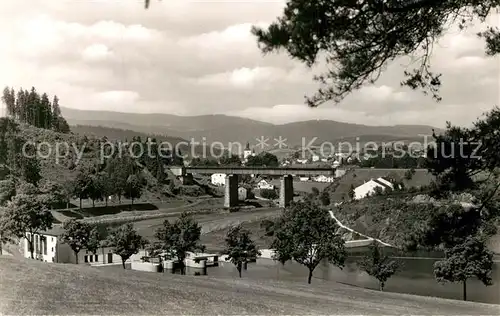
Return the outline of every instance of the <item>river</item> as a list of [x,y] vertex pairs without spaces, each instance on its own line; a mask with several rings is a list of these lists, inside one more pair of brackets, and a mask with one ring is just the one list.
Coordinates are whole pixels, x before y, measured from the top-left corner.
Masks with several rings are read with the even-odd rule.
[[[430,296],[462,300],[462,284],[456,283],[439,284],[434,278],[433,271],[433,263],[440,259],[412,257],[398,259],[404,264],[401,270],[386,282],[384,291]],[[313,281],[317,279],[339,282],[356,286],[374,289],[378,289],[378,284],[376,280],[365,273],[359,270],[355,262],[359,258],[353,257],[348,258],[345,266],[342,270],[329,264],[321,264],[315,269]],[[470,279],[467,283],[467,300],[486,303],[500,304],[500,262],[496,261],[492,273],[493,285],[486,286],[476,279]],[[285,279],[292,274],[294,278],[298,276],[303,277],[304,282],[307,282],[307,278],[308,270],[303,266],[294,262],[288,262],[283,266],[269,259],[259,259],[256,264],[260,266],[266,266],[275,271],[275,277]]]

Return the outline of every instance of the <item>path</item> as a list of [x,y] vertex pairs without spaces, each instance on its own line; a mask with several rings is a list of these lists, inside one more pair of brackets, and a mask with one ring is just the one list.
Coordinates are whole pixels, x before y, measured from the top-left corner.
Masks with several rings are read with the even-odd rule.
[[389,244],[384,242],[379,239],[373,238],[358,232],[348,227],[343,224],[334,216],[333,211],[330,210],[329,212],[331,217],[334,219],[339,226],[351,232],[359,235],[366,238],[366,240],[374,240],[385,246],[392,247],[394,247]]

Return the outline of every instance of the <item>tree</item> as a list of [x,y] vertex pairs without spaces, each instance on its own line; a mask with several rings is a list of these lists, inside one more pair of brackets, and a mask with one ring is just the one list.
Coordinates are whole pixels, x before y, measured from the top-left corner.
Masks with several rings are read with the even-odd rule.
[[99,184],[99,189],[100,187],[102,197],[105,199],[105,205],[108,206],[108,197],[114,194],[114,185],[106,172],[100,172],[97,177],[97,180]]
[[191,215],[185,212],[173,223],[171,223],[167,220],[164,221],[163,226],[156,231],[155,236],[158,240],[158,242],[155,247],[156,251],[163,251],[169,253],[177,259],[181,267],[181,274],[185,274],[185,262],[187,252],[203,251],[205,247],[200,244],[201,230],[201,226],[193,219]]
[[320,192],[318,188],[317,187],[313,187],[311,190],[312,195],[315,197],[319,196]]
[[113,184],[113,188],[112,193],[118,197],[120,204],[121,202],[121,198],[124,194],[127,189],[127,181],[130,175],[137,173],[135,163],[131,157],[126,156],[118,157],[119,156],[108,159],[106,162],[105,172],[107,175],[108,181]]
[[5,179],[0,181],[0,206],[5,206],[16,194],[16,180],[14,177],[10,176]]
[[98,247],[99,239],[96,228],[91,225],[90,224],[73,219],[64,222],[63,227],[64,231],[61,237],[61,241],[69,245],[75,254],[76,262],[78,265],[78,254],[82,249],[86,249],[94,253],[96,252]]
[[126,270],[125,263],[133,254],[137,254],[140,250],[146,246],[147,242],[143,237],[136,232],[131,223],[127,223],[111,231],[108,237],[107,241],[109,246],[113,247],[113,252],[121,257],[122,261],[123,268]]
[[133,174],[128,177],[126,190],[124,192],[124,196],[127,198],[131,199],[131,202],[130,207],[132,208],[133,203],[135,198],[139,198],[141,196],[143,185],[143,180],[139,175]]
[[26,182],[30,183],[37,186],[40,180],[42,179],[41,172],[40,162],[38,160],[36,156],[36,150],[34,147],[26,146],[26,154],[20,155],[18,162],[19,166],[19,174],[22,179]]
[[255,258],[261,254],[258,250],[254,242],[250,237],[250,231],[242,228],[241,225],[231,228],[228,232],[225,240],[226,244],[226,248],[222,253],[228,255],[228,259],[235,265],[241,279],[242,266],[251,260]]
[[[400,83],[413,89],[422,89],[426,94],[430,93],[435,100],[440,101],[439,90],[442,75],[432,72],[430,65],[430,59],[433,45],[446,31],[450,21],[457,22],[460,30],[464,30],[478,20],[484,22],[489,14],[500,7],[499,2],[449,1],[434,1],[428,0],[400,2],[396,1],[369,1],[361,2],[354,0],[314,0],[310,1],[292,0],[287,2],[283,15],[265,29],[253,27],[252,32],[257,38],[258,44],[264,54],[284,50],[292,57],[311,67],[324,57],[328,70],[324,73],[313,78],[322,86],[312,97],[306,98],[308,105],[314,107],[331,100],[337,103],[341,102],[347,95],[367,84],[374,83],[389,63],[400,57],[411,57],[415,65],[415,69],[403,71],[406,79]],[[490,27],[478,34],[486,40],[486,53],[492,56],[500,52],[500,32],[498,28]]]
[[440,282],[461,282],[463,286],[463,301],[467,300],[466,284],[468,279],[474,277],[478,278],[485,286],[492,285],[491,273],[493,266],[493,253],[487,249],[484,240],[473,237],[467,237],[464,242],[451,248],[445,249],[445,256],[444,260],[437,261],[434,265],[434,272],[436,279]]
[[392,260],[387,256],[382,254],[382,251],[377,243],[373,242],[370,246],[369,252],[359,264],[359,266],[371,276],[376,278],[379,282],[379,289],[383,291],[385,284],[390,277],[397,272],[401,265],[398,261]]
[[278,167],[279,163],[278,158],[274,155],[270,153],[266,152],[263,152],[258,155],[254,156],[249,156],[247,159],[246,165],[248,166],[261,167]]
[[312,201],[310,202],[303,202],[293,203],[291,207],[283,212],[277,223],[277,227],[274,234],[275,238],[272,243],[271,248],[275,250],[275,259],[283,264],[287,261],[294,260],[308,268],[309,272],[308,279],[310,285],[314,270],[321,261],[325,260],[341,268],[343,267],[346,256],[346,252],[342,236],[336,232],[338,227],[335,221],[329,216],[328,212]]
[[104,189],[103,187],[104,183],[100,179],[99,175],[94,173],[94,174],[90,175],[90,180],[88,188],[88,196],[92,201],[92,206],[94,209],[95,205],[95,201],[97,200],[101,200],[103,197],[103,193]]
[[42,201],[37,193],[33,193],[36,189],[32,186],[27,185],[26,189],[20,190],[7,205],[1,219],[2,224],[1,225],[5,233],[21,238],[25,237],[28,243],[32,259],[34,259],[34,235],[46,230],[52,228],[53,218],[52,214],[47,208],[46,204]]
[[260,192],[261,197],[265,199],[273,200],[277,198],[278,198],[278,193],[273,189],[261,189]]
[[320,196],[320,200],[322,205],[325,206],[329,205],[331,202],[329,193],[327,191],[323,191]]
[[46,181],[41,185],[40,190],[41,194],[43,195],[45,199],[47,204],[51,209],[55,206],[60,206],[65,204],[67,205],[69,201],[65,188],[62,184],[55,182],[50,181]]
[[7,115],[11,117],[15,117],[15,92],[11,89],[9,87],[5,87],[3,91],[2,98],[2,102],[6,105]]
[[355,197],[355,188],[353,184],[352,183],[348,192],[348,196],[350,199],[354,199]]

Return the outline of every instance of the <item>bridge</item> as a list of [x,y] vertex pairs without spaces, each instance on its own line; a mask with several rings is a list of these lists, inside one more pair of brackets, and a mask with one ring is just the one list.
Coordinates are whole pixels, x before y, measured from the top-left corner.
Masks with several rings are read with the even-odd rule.
[[293,176],[315,176],[320,175],[331,176],[335,176],[336,173],[334,168],[319,168],[295,167],[291,168],[255,167],[203,167],[171,167],[170,169],[174,175],[179,176],[185,185],[192,181],[192,174],[215,174],[217,173],[226,174],[225,185],[225,192],[224,207],[231,207],[236,206],[238,202],[238,175],[262,175],[281,176],[280,191],[280,197],[279,201],[280,207],[287,207],[293,199]]

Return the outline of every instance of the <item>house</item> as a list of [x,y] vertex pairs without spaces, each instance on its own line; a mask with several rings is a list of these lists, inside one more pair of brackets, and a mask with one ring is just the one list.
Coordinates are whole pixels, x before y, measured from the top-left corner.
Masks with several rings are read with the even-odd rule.
[[314,162],[318,162],[320,159],[321,158],[317,155],[313,155],[312,157],[312,161]]
[[316,177],[315,176],[314,181],[319,182],[332,182],[334,181],[334,177],[328,177],[324,175],[320,175]]
[[306,159],[297,159],[297,161],[296,159],[297,163],[301,164],[305,164],[309,161]]
[[310,178],[308,177],[299,177],[299,180],[303,182],[306,182],[310,180]]
[[260,189],[272,189],[270,190],[274,189],[274,185],[273,185],[269,182],[263,179],[264,180],[259,181],[257,184],[257,188]]
[[388,189],[390,190],[394,190],[394,186],[391,182],[384,178],[381,177],[377,179],[372,179],[359,186],[354,189],[354,198],[357,199],[361,199],[371,195],[374,194],[377,187],[384,191]]
[[[60,237],[64,231],[60,225],[56,225],[51,229],[34,235],[34,258],[41,261],[59,263],[77,263],[77,259],[73,251],[69,245],[61,242]],[[111,247],[101,247],[95,253],[91,253],[87,250],[83,249],[78,253],[78,264],[100,264],[121,263],[121,257],[113,253]],[[24,258],[31,258],[31,254],[29,246],[28,240],[24,238]],[[146,254],[144,250],[133,256],[128,260],[136,260]],[[25,238],[31,238],[32,236],[28,232]]]
[[224,186],[225,184],[226,174],[221,173],[211,174],[211,182],[213,185],[220,186]]

